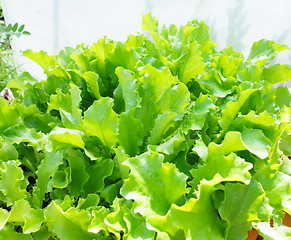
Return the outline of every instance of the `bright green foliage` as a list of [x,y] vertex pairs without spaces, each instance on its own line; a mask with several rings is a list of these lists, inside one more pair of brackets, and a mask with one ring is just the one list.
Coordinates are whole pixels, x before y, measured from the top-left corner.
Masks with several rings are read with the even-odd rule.
[[102,98],[102,99],[95,101],[91,107],[85,112],[84,117],[84,125],[86,133],[91,136],[95,136],[99,138],[102,143],[106,146],[110,148],[116,143],[117,139],[116,139],[118,123],[118,116],[112,109],[113,103],[111,98]]
[[91,219],[91,218],[88,212],[84,210],[78,211],[77,209],[71,208],[65,212],[62,211],[61,207],[54,202],[52,202],[46,209],[44,212],[47,225],[49,229],[57,234],[60,239],[81,239],[83,240],[96,239],[96,234],[90,233],[89,234],[88,229]]
[[[291,79],[290,65],[269,65],[278,52],[289,47],[266,40],[255,42],[247,59],[231,47],[221,50],[210,40],[208,28],[204,22],[194,20],[179,28],[174,25],[160,27],[156,19],[149,14],[143,17],[142,28],[150,34],[150,39],[142,34],[135,36],[129,35],[126,42],[115,42],[105,37],[89,47],[81,44],[75,48],[67,47],[56,56],[50,56],[43,52],[35,53],[29,50],[24,54],[41,65],[48,78],[38,82],[27,73],[8,83],[16,98],[11,106],[4,98],[0,98],[0,239],[69,239],[156,239],[160,240],[209,239],[246,239],[247,231],[254,227],[267,239],[290,239],[290,230],[282,225],[283,211],[291,213],[291,165],[287,155],[291,155],[290,93],[287,87],[276,88],[272,85]],[[274,220],[274,228],[268,227],[270,218]]]
[[[228,221],[229,225],[227,229],[227,238],[232,239],[238,239],[247,238],[247,232],[251,227],[251,222],[260,220],[269,221],[271,208],[269,207],[267,202],[263,202],[265,197],[263,189],[259,183],[254,180],[248,185],[244,185],[239,183],[227,183],[225,187],[225,198],[219,209],[220,216],[224,219]],[[260,211],[260,204],[265,204],[265,208],[263,212]]]
[[[176,203],[180,197],[181,197],[187,192],[186,187],[186,176],[178,172],[175,166],[169,163],[162,164],[163,155],[149,152],[144,154],[137,158],[131,158],[122,163],[129,166],[131,170],[129,178],[125,180],[121,190],[121,195],[128,199],[134,199],[135,201],[134,211],[140,213],[147,218],[156,213],[160,215],[166,214],[172,203]],[[153,214],[150,209],[154,212]]]
[[[220,220],[215,210],[212,206],[211,194],[215,191],[214,187],[206,183],[202,183],[200,186],[199,197],[198,199],[192,198],[184,205],[180,207],[173,204],[170,210],[166,216],[161,216],[153,217],[149,220],[150,224],[157,228],[158,230],[167,232],[169,236],[175,239],[182,239],[186,237],[188,239],[205,239],[210,240],[214,239],[216,240],[225,239],[223,235],[224,235],[225,228],[226,226],[223,220]],[[180,236],[181,232],[177,231],[174,236],[172,234],[173,230],[178,227],[184,230],[185,237]]]

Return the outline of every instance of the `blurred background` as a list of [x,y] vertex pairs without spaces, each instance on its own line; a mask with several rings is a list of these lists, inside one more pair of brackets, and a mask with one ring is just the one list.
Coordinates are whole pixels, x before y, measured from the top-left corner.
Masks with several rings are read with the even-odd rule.
[[[171,24],[182,25],[194,19],[204,20],[209,26],[212,40],[217,43],[219,49],[232,45],[235,50],[242,52],[247,56],[253,43],[263,38],[280,43],[284,43],[291,47],[291,0],[285,0],[181,0],[177,1],[171,0],[125,0],[121,1],[113,0],[102,1],[90,0],[50,0],[46,1],[32,0],[1,0],[6,23],[14,23],[25,24],[25,29],[30,32],[31,36],[24,36],[12,39],[12,48],[16,53],[28,49],[35,51],[43,50],[51,54],[56,54],[67,45],[73,47],[81,43],[91,44],[97,42],[100,37],[107,36],[114,40],[124,41],[127,35],[141,32],[141,15],[150,12],[158,19],[160,24]],[[22,68],[29,71],[34,77],[43,78],[41,69],[34,63],[18,54],[15,58]],[[280,53],[274,62],[291,64],[291,50]],[[291,87],[290,80],[288,84]]]

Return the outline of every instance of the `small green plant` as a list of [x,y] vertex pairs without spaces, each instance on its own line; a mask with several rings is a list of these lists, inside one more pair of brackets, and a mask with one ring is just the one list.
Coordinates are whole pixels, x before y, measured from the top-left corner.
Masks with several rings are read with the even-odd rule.
[[13,52],[11,48],[11,42],[12,38],[30,34],[29,32],[24,30],[24,25],[19,26],[19,24],[17,23],[13,24],[15,25],[9,24],[6,26],[2,12],[1,8],[0,17],[0,71],[0,91],[2,90],[9,80],[17,78],[19,76],[18,71],[17,72],[19,66],[15,63],[13,56]]

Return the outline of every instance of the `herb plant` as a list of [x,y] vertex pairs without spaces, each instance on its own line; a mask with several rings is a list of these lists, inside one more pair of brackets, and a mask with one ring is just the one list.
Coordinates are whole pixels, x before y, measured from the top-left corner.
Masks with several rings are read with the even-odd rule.
[[24,54],[38,63],[47,75],[47,79],[39,82],[26,73],[6,85],[16,94],[12,105],[0,97],[0,239],[65,239],[69,240],[112,239],[231,239],[246,239],[248,231],[255,227],[265,239],[290,239],[291,229],[281,224],[285,212],[291,214],[291,162],[287,156],[291,154],[290,93],[287,87],[274,88],[274,84],[281,83],[291,78],[291,66],[284,64],[268,65],[278,52],[289,49],[286,45],[278,44],[264,39],[254,43],[248,58],[230,48],[219,51],[209,37],[208,28],[205,23],[196,20],[178,28],[174,25],[158,28],[158,21],[149,14],[143,17],[142,28],[150,33],[151,40],[142,34],[135,36],[129,35],[126,42],[115,42],[105,37],[89,47],[81,45],[76,48],[67,47],[57,55],[51,56],[42,51],[37,53],[28,50]]
[[19,76],[19,72],[18,70],[19,66],[15,63],[13,56],[13,52],[11,48],[11,40],[15,37],[19,37],[23,35],[27,35],[31,34],[29,32],[24,30],[24,25],[19,26],[18,23],[13,24],[9,24],[6,26],[2,10],[1,3],[0,4],[0,91],[2,90],[7,83],[9,81],[18,77]]

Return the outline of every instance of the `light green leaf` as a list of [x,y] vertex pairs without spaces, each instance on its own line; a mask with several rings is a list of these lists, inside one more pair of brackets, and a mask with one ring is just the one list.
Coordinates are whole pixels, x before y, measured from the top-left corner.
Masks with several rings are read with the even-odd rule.
[[108,98],[102,98],[98,100],[94,101],[93,105],[85,112],[84,117],[84,124],[85,130],[89,135],[98,137],[104,145],[110,148],[117,142],[118,117],[118,116],[112,109],[113,103],[113,99],[106,97]]
[[290,184],[291,180],[291,176],[288,175],[278,171],[279,172],[272,173],[272,170],[265,168],[264,171],[261,176],[259,176],[258,180],[262,185],[266,194],[266,196],[269,200],[271,206],[277,209],[284,209],[283,207],[284,203],[289,201],[290,197],[291,188]]
[[3,240],[7,239],[20,240],[35,240],[31,235],[27,235],[22,233],[19,233],[14,230],[12,226],[8,226],[10,227],[5,227],[4,229],[0,231],[0,239]]
[[106,221],[108,228],[112,229],[116,233],[117,237],[120,235],[120,231],[124,232],[123,239],[147,239],[149,240],[154,238],[154,231],[150,231],[146,226],[146,222],[143,216],[138,213],[134,213],[133,208],[132,210],[127,202],[123,199],[118,199],[113,203],[114,211],[106,216]]
[[17,200],[25,198],[26,194],[26,188],[28,184],[28,182],[26,178],[24,178],[23,172],[21,168],[19,167],[20,163],[20,162],[13,160],[11,160],[6,162],[2,162],[2,166],[0,168],[1,173],[0,182],[0,191],[4,194],[5,198],[4,202],[6,202],[8,206],[10,206],[16,202]]
[[82,72],[90,71],[89,58],[83,53],[73,52],[70,56],[70,58],[74,60],[78,68],[78,70],[80,70]]
[[258,115],[253,111],[251,111],[246,115],[240,115],[234,120],[230,129],[242,132],[244,128],[255,129],[261,129],[266,137],[270,139],[273,143],[275,141],[278,130],[278,124],[276,120],[271,114],[266,111],[263,112]]
[[227,88],[224,86],[223,86],[221,78],[225,78],[221,75],[221,73],[216,70],[209,70],[204,74],[202,75],[200,80],[197,82],[201,82],[204,86],[204,88],[209,89],[210,95],[212,95],[215,97],[223,98],[225,97],[232,92],[232,89]]
[[22,125],[18,125],[9,128],[5,130],[2,137],[8,140],[13,144],[16,143],[18,144],[22,142],[27,142],[29,143],[36,148],[41,147],[43,140],[43,135],[32,128],[27,128],[26,126]]
[[70,58],[70,57],[73,52],[77,52],[75,51],[77,50],[71,47],[65,47],[63,51],[62,49],[59,53],[58,57],[58,61],[61,67],[65,69],[66,69],[73,60],[73,59]]
[[92,212],[93,218],[88,229],[89,232],[97,234],[98,233],[102,230],[107,230],[107,226],[105,222],[105,219],[108,214],[109,214],[109,210],[107,208],[103,207],[98,210],[93,210]]
[[94,72],[88,71],[83,74],[83,77],[88,84],[96,99],[100,99],[101,97],[99,89],[98,80],[99,82],[99,75]]
[[100,197],[104,199],[104,200],[110,204],[112,204],[115,199],[120,196],[120,189],[123,184],[123,182],[124,181],[120,180],[118,182],[110,184],[110,185],[105,186],[101,192],[100,193]]
[[158,20],[153,17],[152,17],[151,13],[146,14],[148,15],[143,15],[142,18],[143,22],[142,20],[142,24],[141,28],[144,30],[147,30],[151,32],[158,32]]
[[198,166],[198,169],[193,169],[189,172],[195,177],[191,182],[191,185],[196,188],[201,180],[205,178],[206,180],[210,181],[218,174],[224,179],[230,181],[239,181],[248,184],[251,178],[249,171],[252,168],[252,164],[237,156],[234,152],[244,150],[245,148],[241,141],[240,134],[236,132],[229,132],[226,136],[224,141],[221,145],[217,145],[212,142],[208,145],[208,154],[205,160],[205,164]]
[[186,133],[189,129],[194,130],[201,130],[203,127],[206,119],[206,115],[209,111],[211,107],[212,109],[214,106],[212,102],[207,95],[205,95],[201,94],[198,99],[189,106],[189,109],[183,121],[184,131]]
[[190,99],[190,93],[186,85],[179,81],[178,85],[173,86],[172,88],[167,90],[161,99],[158,103],[161,112],[166,111],[168,111],[173,112],[177,114],[177,117],[173,120],[177,121],[182,119],[187,110],[187,106],[189,105]]
[[[129,156],[134,156],[138,154],[139,153],[139,149],[141,146],[143,142],[143,138],[142,134],[143,130],[143,126],[141,121],[140,118],[140,108],[135,107],[128,111],[121,114],[120,113],[119,122],[119,129],[118,140],[120,144],[124,149]],[[135,129],[135,131],[132,130]]]
[[24,220],[23,233],[26,234],[27,234],[39,231],[42,224],[43,224],[44,218],[43,210],[41,209],[32,209],[24,216],[25,222]]
[[249,65],[249,66],[242,70],[238,72],[237,71],[237,75],[240,81],[244,82],[248,81],[253,82],[259,82],[261,78],[262,70],[259,66],[255,65]]
[[104,179],[109,176],[111,176],[114,166],[114,161],[110,159],[106,159],[104,160],[103,160],[99,163],[95,163],[95,165],[91,165],[90,168],[86,169],[86,171],[89,176],[89,178],[84,187],[85,192],[90,193],[94,193],[99,192],[103,190],[105,185],[104,183]]
[[125,199],[115,199],[112,206],[112,212],[107,215],[105,221],[107,225],[111,232],[115,233],[116,236],[120,235],[121,230],[122,231],[125,233],[127,232],[127,225],[125,221],[124,222],[124,217],[125,213],[129,211],[128,207],[126,204]]
[[81,137],[83,134],[81,131],[70,129],[55,127],[50,133],[48,138],[52,143],[52,147],[54,151],[61,149],[69,147],[76,147],[84,149],[85,145],[85,144]]
[[136,158],[131,158],[122,163],[122,164],[130,167],[131,171],[128,179],[124,180],[124,183],[121,189],[121,194],[127,199],[135,199],[135,211],[140,213],[147,218],[155,214],[163,215],[167,213],[172,203],[178,202],[176,201],[187,192],[186,187],[186,181],[187,177],[183,174],[179,172],[175,166],[169,163],[163,163],[163,155],[151,152],[153,153],[146,153]]
[[69,92],[65,94],[61,91],[60,90],[56,90],[57,94],[53,95],[50,96],[50,101],[48,109],[53,111],[53,109],[58,110],[62,109],[62,110],[72,114],[72,116],[73,116],[80,121],[81,117],[81,111],[79,108],[80,101],[82,100],[80,94],[81,96],[81,90],[75,85],[71,83]]
[[100,198],[97,194],[88,194],[88,195],[85,199],[83,198],[79,198],[78,204],[77,208],[81,210],[84,209],[91,208],[91,207],[95,208],[98,205]]
[[288,46],[284,44],[280,44],[264,39],[261,40],[256,42],[255,42],[252,47],[250,53],[247,59],[253,63],[254,63],[260,67],[261,67],[268,63],[276,56],[278,52],[286,50],[290,50]]
[[49,189],[47,190],[51,192],[53,188],[56,188],[63,189],[67,187],[71,181],[70,176],[70,168],[68,167],[63,170],[59,170],[55,172],[53,176],[48,185]]
[[10,141],[5,141],[4,139],[0,137],[0,160],[3,161],[14,160],[18,159],[18,152],[14,146],[10,143],[8,142]]
[[153,127],[150,133],[150,135],[148,139],[148,144],[155,145],[159,144],[163,138],[163,137],[170,127],[173,127],[174,123],[174,119],[177,115],[177,114],[173,112],[169,112],[165,111],[158,115],[156,119],[155,120]]
[[225,133],[231,125],[234,119],[235,119],[244,103],[245,103],[250,96],[252,94],[256,91],[259,91],[256,89],[247,89],[241,93],[237,101],[233,102],[233,101],[227,103],[225,107],[222,111],[222,115],[219,121],[219,123],[222,128],[219,139],[221,139],[224,135]]
[[8,221],[11,222],[18,222],[16,223],[24,222],[25,218],[24,217],[31,211],[31,207],[29,203],[25,200],[24,199],[20,199],[16,201],[11,210],[10,215]]
[[199,138],[195,143],[194,148],[193,146],[192,150],[197,153],[200,158],[203,159],[204,162],[207,157],[208,153],[208,148],[205,144],[201,136],[199,136]]
[[249,183],[251,178],[249,171],[252,167],[252,164],[247,162],[243,159],[237,156],[236,154],[232,153],[227,156],[224,156],[220,153],[213,154],[208,152],[208,156],[205,161],[206,163],[197,169],[193,169],[189,172],[195,177],[193,181],[191,181],[191,185],[196,188],[201,180],[205,178],[207,180],[212,180],[218,173],[222,177],[222,181],[237,181],[245,183]]
[[267,157],[268,157],[271,147],[272,143],[271,142],[268,138],[266,138],[262,131],[263,130],[243,128],[245,129],[242,132],[241,136],[243,143],[250,152],[256,155],[262,159],[264,159]]
[[83,155],[80,151],[76,150],[68,149],[67,152],[68,155],[67,158],[70,167],[71,179],[70,186],[71,194],[75,196],[76,198],[79,197],[80,193],[83,192],[83,188],[87,181],[88,181],[89,177],[88,173],[85,170],[85,160]]
[[204,57],[209,55],[210,54],[214,51],[214,47],[216,47],[216,44],[210,40],[209,32],[209,28],[204,21],[195,20],[187,23],[187,26],[194,26],[195,28],[193,32],[192,31],[190,35],[191,39],[191,42],[197,41],[200,45],[200,51],[202,52],[202,56]]
[[145,35],[141,34],[135,36],[131,34],[127,36],[127,39],[125,43],[130,47],[132,47],[136,49],[138,48],[142,48],[143,47],[145,42],[147,39],[147,37]]
[[219,152],[224,155],[228,155],[232,152],[236,152],[244,150],[247,150],[264,160],[269,154],[271,145],[272,145],[271,141],[267,138],[265,136],[262,130],[256,129],[247,128],[243,128],[242,133],[235,131],[231,131],[226,134],[223,142],[219,145],[214,145],[213,143],[209,144],[209,152]]
[[280,108],[284,105],[288,107],[290,107],[291,103],[291,94],[288,87],[280,87],[276,88],[276,100],[275,98],[276,103]]
[[88,230],[91,220],[89,213],[84,210],[79,211],[73,207],[65,212],[62,211],[61,207],[57,205],[53,200],[52,203],[46,208],[44,212],[46,223],[50,230],[57,234],[60,239],[81,240],[91,240],[96,239],[96,235],[92,233],[88,232]]
[[236,152],[240,151],[245,150],[247,149],[243,142],[242,141],[242,137],[240,132],[232,131],[228,132],[227,133],[223,141],[220,145],[215,145],[217,144],[211,143],[209,144],[208,149],[209,154],[211,154],[215,155],[215,153],[220,153],[226,156],[232,153],[232,152]]
[[291,80],[291,65],[285,64],[276,64],[267,68],[264,68],[261,77],[261,79],[266,81],[272,84],[282,83],[286,81]]
[[[181,132],[179,132],[167,141],[159,145],[155,148],[153,150],[169,155],[174,154],[174,155],[181,150],[184,150],[185,137],[184,136]],[[152,149],[152,146],[148,146],[148,148]]]
[[[149,97],[155,103],[159,102],[163,95],[176,84],[178,83],[178,79],[172,75],[170,69],[166,68],[160,71],[148,64],[140,71],[140,74],[145,76],[141,79],[141,80],[143,84],[144,94],[151,94],[151,96],[146,96]],[[145,97],[144,95],[141,97]]]
[[252,226],[252,222],[257,221],[263,220],[268,221],[271,214],[271,209],[269,206],[269,211],[264,214],[268,217],[262,220],[257,212],[257,207],[263,202],[265,194],[262,187],[256,180],[252,180],[250,184],[246,185],[239,183],[227,183],[225,186],[225,198],[220,207],[219,206],[219,211],[221,218],[227,221],[229,225],[227,229],[227,239],[236,240],[246,239],[248,230],[251,230]]
[[83,124],[81,119],[78,115],[77,117],[70,113],[65,111],[64,110],[60,108],[59,111],[61,118],[61,120],[65,128],[72,129],[76,129],[80,130],[83,129]]
[[3,229],[7,222],[9,218],[10,214],[6,209],[0,208],[0,231]]
[[[235,52],[232,49],[232,47],[228,47],[230,48],[223,49],[223,53],[224,54],[220,55],[219,63],[220,67],[221,79],[224,80],[231,79],[231,77],[235,76],[235,75],[241,64],[243,60],[243,56],[242,54],[237,56],[235,56]],[[223,78],[225,77],[226,79]]]
[[97,43],[93,44],[89,49],[91,51],[95,53],[96,57],[102,61],[103,62],[109,57],[109,53],[113,51],[115,44],[116,43],[109,43],[108,39],[105,37],[100,39],[99,39]]
[[175,113],[177,115],[174,120],[176,121],[181,119],[186,112],[186,107],[188,106],[190,94],[186,86],[182,83],[178,83],[178,79],[171,74],[170,70],[166,68],[160,71],[151,66],[147,64],[139,74],[143,74],[141,79],[143,86],[140,92],[140,97],[142,98],[141,107],[141,118],[144,128],[144,136],[147,136],[152,128],[156,119],[158,115],[166,111]]
[[126,235],[127,239],[145,239],[149,240],[154,238],[155,234],[155,232],[148,229],[146,222],[143,216],[138,213],[134,213],[134,212],[131,208],[131,211],[127,211],[129,212],[125,214],[124,219],[127,225],[128,229],[128,231]]
[[33,240],[45,240],[50,238],[52,234],[51,233],[48,229],[46,225],[43,224],[40,229],[40,230],[34,233],[32,233],[28,236],[32,236],[33,238]]
[[94,161],[102,156],[106,156],[110,153],[107,151],[106,151],[102,145],[101,141],[96,137],[84,135],[83,138],[82,138],[85,143],[85,153],[90,159]]
[[50,56],[46,53],[48,52],[41,51],[37,53],[32,51],[33,50],[26,50],[23,54],[23,56],[27,57],[39,64],[44,70],[46,74],[49,74],[50,70],[51,67],[55,67],[57,64],[56,60],[56,56],[54,55]]
[[9,101],[5,100],[4,98],[0,97],[0,133],[1,135],[3,131],[9,127],[19,123],[21,122],[20,113],[19,109],[17,105],[9,105]]
[[122,92],[123,97],[125,102],[125,111],[128,111],[139,104],[140,100],[137,91],[138,86],[135,77],[134,73],[121,67],[116,67],[115,72],[118,77],[119,81],[119,85],[121,86]]
[[134,48],[132,48],[128,47],[125,43],[119,42],[117,42],[115,46],[115,48],[113,52],[109,54],[109,58],[111,63],[117,67],[118,66],[120,66],[126,69],[130,70],[134,70],[138,60],[140,59],[140,57]]
[[190,43],[188,49],[189,47],[189,49],[185,56],[179,61],[179,65],[178,67],[179,71],[178,74],[179,80],[186,84],[197,77],[198,74],[203,74],[204,72],[205,65],[202,60],[204,59],[201,57],[200,46],[198,43]]
[[[184,205],[180,207],[174,204],[171,207],[169,211],[166,216],[156,216],[149,219],[148,221],[152,226],[160,231],[164,231],[168,233],[173,239],[193,239],[216,240],[221,240],[225,239],[224,234],[226,226],[224,222],[220,220],[217,214],[216,210],[213,206],[211,199],[211,195],[216,189],[212,186],[204,183],[200,185],[199,195],[199,199],[192,198]],[[178,227],[184,230],[185,237],[183,237],[183,233],[179,232]]]
[[63,162],[63,155],[59,152],[58,151],[50,152],[45,151],[45,156],[44,158],[38,167],[38,168],[36,172],[37,177],[36,182],[36,186],[34,190],[34,194],[33,198],[34,202],[38,207],[42,207],[42,202],[45,194],[48,190],[48,184],[50,180],[57,170],[59,165]]

